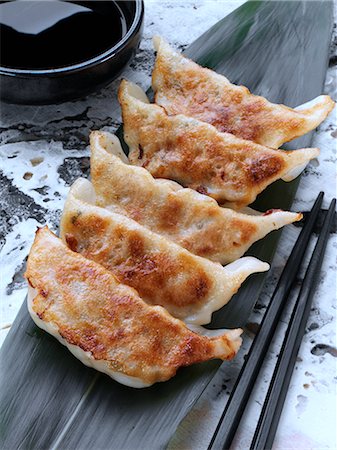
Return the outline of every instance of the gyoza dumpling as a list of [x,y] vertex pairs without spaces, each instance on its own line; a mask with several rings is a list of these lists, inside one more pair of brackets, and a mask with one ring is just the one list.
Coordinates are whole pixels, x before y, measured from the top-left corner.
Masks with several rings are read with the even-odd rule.
[[29,284],[28,307],[31,317],[37,325],[55,337],[86,365],[107,374],[120,383],[137,388],[146,387],[156,382],[165,381],[174,376],[178,368],[200,362],[216,358],[225,360],[233,358],[239,349],[241,342],[241,330],[216,330],[216,336],[208,337],[189,330],[184,323],[172,317],[161,306],[148,306],[139,296],[135,290],[120,283],[114,275],[99,265],[70,250],[46,227],[37,231],[36,237],[28,258],[26,276]]
[[144,167],[156,178],[167,178],[215,198],[219,202],[237,208],[245,206],[253,202],[258,194],[273,182],[279,179],[289,181],[297,177],[310,160],[319,154],[319,149],[311,148],[290,151],[274,150],[240,138],[228,133],[221,133],[211,125],[183,115],[168,116],[162,107],[145,102],[145,95],[138,86],[123,80],[119,90],[119,100],[121,104],[124,126],[124,138],[130,149],[129,159],[132,164]]
[[281,105],[277,105],[269,102],[263,97],[252,95],[246,87],[231,84],[228,79],[211,70],[202,67],[173,50],[161,37],[154,37],[154,44],[157,51],[157,56],[152,76],[152,85],[155,92],[155,102],[164,107],[168,114],[183,114],[211,124],[222,132],[229,132],[241,138],[254,141],[259,144],[275,148],[316,128],[327,116],[334,106],[332,99],[328,96],[320,96],[309,102],[294,109]]
[[268,264],[251,257],[242,258],[225,267],[193,254],[169,240],[151,231],[125,216],[95,206],[95,194],[91,183],[84,179],[78,179],[71,188],[66,201],[60,225],[61,237],[71,249],[100,264],[113,273],[122,282],[136,289],[145,302],[164,306],[173,316],[195,324],[210,323],[212,313],[227,303],[250,273],[268,271]]
[[[154,179],[146,169],[126,164],[127,159],[121,149],[120,143],[117,137],[109,133],[96,131],[91,133],[90,139],[91,147],[91,178],[95,191],[97,205],[130,217],[151,230],[168,238],[195,254],[223,264],[231,262],[242,256],[249,247],[256,241],[262,238],[271,231],[290,223],[301,219],[302,215],[294,213],[278,210],[268,212],[264,215],[251,215],[239,213],[231,209],[219,207],[215,200],[194,190],[185,188],[174,182],[161,179]],[[115,155],[120,155],[124,161]]]

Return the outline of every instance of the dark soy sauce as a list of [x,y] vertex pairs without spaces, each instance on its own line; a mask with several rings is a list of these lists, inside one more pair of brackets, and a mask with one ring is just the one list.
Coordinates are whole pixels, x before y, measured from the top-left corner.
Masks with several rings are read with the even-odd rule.
[[127,20],[116,2],[110,1],[90,1],[76,2],[49,0],[41,1],[16,0],[8,2],[0,2],[1,58],[1,66],[19,69],[53,69],[80,63],[103,53],[119,41],[127,33]]

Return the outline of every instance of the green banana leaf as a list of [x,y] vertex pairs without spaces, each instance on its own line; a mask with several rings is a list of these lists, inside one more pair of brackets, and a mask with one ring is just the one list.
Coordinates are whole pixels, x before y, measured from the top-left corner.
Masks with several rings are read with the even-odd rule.
[[[1,393],[0,404],[1,426],[1,447],[5,449],[124,449],[155,449],[164,448],[179,424],[211,380],[220,363],[215,361],[180,370],[174,379],[143,390],[127,388],[84,366],[53,338],[36,327],[31,320],[24,303],[1,350]],[[275,102],[295,106],[321,94],[326,72],[329,42],[332,26],[332,1],[249,1],[214,26],[191,45],[185,52],[190,58],[227,76],[231,81],[248,86],[253,92],[262,95]],[[250,278],[231,302],[215,314],[211,327],[237,327],[245,324],[262,287],[264,275],[257,275]],[[262,194],[254,206],[258,209],[290,208],[298,185],[298,179],[291,183],[276,182]],[[263,260],[271,261],[280,235],[276,231],[252,247],[249,253]],[[313,136],[309,134],[290,144],[287,148],[309,147]]]

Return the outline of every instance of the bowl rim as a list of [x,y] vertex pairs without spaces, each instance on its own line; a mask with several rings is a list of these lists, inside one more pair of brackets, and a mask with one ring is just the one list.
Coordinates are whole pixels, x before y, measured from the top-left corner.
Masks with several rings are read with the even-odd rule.
[[52,69],[18,69],[6,67],[0,65],[0,74],[12,76],[21,75],[35,76],[46,75],[66,74],[87,68],[98,63],[102,63],[113,56],[115,56],[125,45],[137,30],[142,22],[144,11],[144,0],[131,0],[136,4],[135,12],[133,20],[127,32],[120,41],[118,41],[115,45],[104,52],[94,57],[80,63],[75,64]]

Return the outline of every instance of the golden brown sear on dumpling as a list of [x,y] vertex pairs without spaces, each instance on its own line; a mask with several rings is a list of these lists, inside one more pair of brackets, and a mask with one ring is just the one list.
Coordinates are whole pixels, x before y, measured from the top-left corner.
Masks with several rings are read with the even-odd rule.
[[97,205],[131,218],[152,231],[168,238],[195,254],[223,264],[229,263],[242,256],[255,241],[262,238],[270,232],[290,223],[300,220],[303,215],[296,213],[278,210],[269,211],[265,214],[243,214],[232,209],[220,207],[215,200],[192,189],[185,188],[173,181],[153,178],[151,174],[144,168],[127,164],[128,160],[122,154],[121,146],[118,138],[110,133],[96,131],[91,133],[90,139],[91,147],[91,180],[95,190]]
[[181,321],[170,316],[166,310],[159,306],[150,306],[143,302],[135,290],[120,283],[114,275],[98,264],[70,250],[46,227],[38,230],[28,259],[26,275],[30,288],[28,303],[30,314],[37,325],[54,336],[85,364],[107,374],[119,382],[134,387],[145,387],[157,382],[167,380],[173,376],[180,367],[216,358],[225,360],[233,358],[241,345],[240,330],[217,330],[218,336],[208,337],[192,331]]
[[157,53],[156,60],[152,76],[152,85],[155,92],[155,102],[165,108],[166,112],[171,115],[180,114],[193,117],[216,127],[218,131],[231,133],[238,137],[277,149],[283,144],[314,129],[324,120],[334,107],[334,101],[328,96],[322,95],[309,102],[294,109],[281,105],[272,103],[262,97],[251,94],[246,87],[234,85],[226,78],[209,69],[202,67],[175,51],[161,37],[155,37],[154,42]]
[[80,178],[72,185],[66,201],[60,225],[60,233],[62,238],[72,250],[80,253],[84,256],[97,262],[113,273],[122,282],[136,289],[146,303],[164,306],[175,317],[197,325],[209,323],[213,312],[228,302],[246,278],[254,272],[268,271],[269,265],[253,257],[244,257],[224,267],[219,264],[197,256],[171,241],[153,232],[126,216],[96,206],[94,199],[95,195],[90,181]]
[[167,178],[212,197],[220,203],[236,208],[245,206],[253,202],[258,194],[277,179],[289,181],[297,177],[311,159],[315,158],[319,153],[319,149],[309,148],[290,151],[275,150],[235,136],[229,133],[221,133],[211,125],[183,115],[168,116],[163,108],[145,101],[146,97],[139,87],[123,80],[119,90],[119,100],[121,105],[124,125],[124,138],[130,149],[129,159],[132,164],[144,167],[156,178]]

